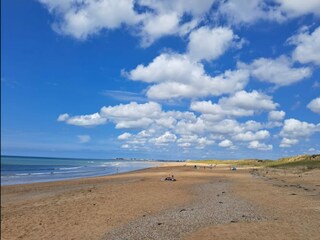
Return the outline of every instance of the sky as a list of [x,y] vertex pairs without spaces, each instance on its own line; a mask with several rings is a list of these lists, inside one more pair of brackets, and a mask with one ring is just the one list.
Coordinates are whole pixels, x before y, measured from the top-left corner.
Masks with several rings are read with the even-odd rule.
[[320,154],[320,0],[267,0],[204,0],[200,1],[184,0],[24,0],[2,0],[1,5],[1,155],[12,155],[87,158],[133,158],[178,160],[187,159],[229,159],[252,158],[271,159],[300,154]]

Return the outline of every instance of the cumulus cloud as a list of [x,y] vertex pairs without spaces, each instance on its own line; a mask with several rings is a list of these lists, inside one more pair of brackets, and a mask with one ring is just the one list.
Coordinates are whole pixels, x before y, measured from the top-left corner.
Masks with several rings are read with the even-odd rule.
[[78,137],[80,143],[85,143],[90,141],[91,139],[92,138],[88,135],[80,135],[76,136]]
[[316,113],[320,114],[320,97],[313,99],[307,106],[310,110]]
[[266,139],[270,137],[270,135],[269,131],[265,130],[262,130],[255,132],[256,133],[249,131],[243,133],[240,133],[234,136],[233,139],[240,141],[251,141],[262,140]]
[[275,21],[281,23],[287,20],[304,15],[311,14],[318,16],[320,15],[320,6],[319,1],[315,0],[308,0],[302,3],[298,0],[276,0],[272,1],[256,0],[228,0],[226,1],[221,1],[218,10],[218,15],[221,15],[226,18],[229,23],[237,25],[252,24],[256,23],[260,20],[271,21]]
[[279,105],[273,102],[271,97],[262,93],[256,91],[248,92],[243,90],[238,92],[237,92],[229,97],[225,97],[221,98],[217,104],[214,104],[210,101],[197,101],[191,103],[191,110],[203,113],[203,114],[207,114],[216,115],[217,119],[225,117],[225,116],[234,117],[252,116],[255,112],[269,111],[274,109]]
[[279,121],[283,120],[285,116],[285,112],[283,111],[270,111],[268,115],[268,120],[271,121]]
[[172,12],[170,13],[166,13],[154,16],[155,15],[148,15],[145,20],[143,24],[144,24],[143,31],[141,34],[143,35],[143,39],[142,46],[147,46],[151,44],[154,40],[163,36],[177,33],[179,28],[179,17],[176,12]]
[[238,70],[232,71],[228,70],[218,76],[212,77],[206,74],[202,63],[192,61],[185,55],[164,53],[157,57],[150,63],[146,66],[142,65],[138,65],[135,69],[131,70],[127,75],[131,80],[140,81],[154,84],[147,90],[147,96],[152,99],[190,98],[194,97],[217,96],[227,93],[231,93],[244,88],[248,81],[248,74],[246,70]]
[[152,142],[156,145],[168,145],[170,143],[175,142],[177,138],[176,135],[168,131],[166,131],[163,135],[159,136],[160,137],[150,139],[150,142]]
[[275,59],[261,58],[255,60],[250,64],[238,63],[238,67],[249,70],[251,75],[252,76],[260,81],[272,83],[278,86],[286,86],[300,81],[310,76],[312,73],[311,69],[307,67],[293,67],[293,64],[289,58],[285,56],[281,56]]
[[227,147],[232,147],[233,145],[232,141],[231,141],[227,139],[226,139],[222,141],[218,144],[220,147],[229,148]]
[[[293,59],[300,62],[301,63],[312,63],[319,66],[320,64],[320,27],[318,27],[311,33],[307,32],[303,32],[298,34],[294,36],[289,39],[289,43],[296,46],[292,54]],[[320,6],[319,1],[317,1],[319,5],[318,9],[320,9]],[[305,4],[300,4],[303,5]]]
[[261,150],[262,151],[266,151],[274,149],[272,148],[274,147],[270,144],[268,145],[264,143],[260,143],[259,141],[255,140],[256,141],[251,141],[248,146],[248,148],[253,149]]
[[120,0],[116,1],[110,0],[102,0],[98,1],[94,0],[85,1],[79,0],[74,1],[72,0],[63,1],[47,0],[39,0],[42,4],[46,6],[50,12],[56,16],[57,20],[54,25],[54,29],[61,34],[69,35],[78,39],[86,39],[88,36],[99,33],[103,29],[113,29],[118,28],[124,24],[131,25],[137,24],[142,20],[143,16],[138,14],[134,11],[134,0]]
[[[143,46],[148,46],[157,39],[163,36],[170,35],[183,35],[188,33],[200,23],[202,19],[202,15],[209,11],[214,0],[207,0],[199,2],[177,0],[177,1],[131,0],[85,0],[68,0],[64,1],[48,0],[37,0],[42,3],[55,18],[53,26],[56,32],[74,37],[78,39],[86,39],[90,36],[98,34],[103,30],[110,30],[122,27],[124,25],[132,29],[134,33],[141,37]],[[191,18],[187,21],[183,19],[186,14],[189,14]]]
[[157,117],[161,112],[161,106],[157,103],[153,102],[149,102],[144,104],[139,104],[135,102],[132,102],[128,104],[122,104],[115,106],[102,107],[101,112],[101,116],[102,116],[111,121],[116,123],[116,128],[141,128],[149,126],[154,120],[153,119]]
[[219,9],[219,14],[225,17],[230,23],[238,25],[239,24],[252,24],[260,20],[275,20],[279,22],[283,21],[284,17],[281,13],[276,7],[269,5],[263,0],[231,0],[227,1],[221,1]]
[[292,146],[293,145],[297,144],[299,141],[300,140],[294,139],[284,138],[281,140],[280,147],[283,148],[288,148]]
[[151,118],[158,115],[162,110],[161,109],[161,105],[155,102],[150,102],[142,104],[139,104],[135,102],[132,102],[128,104],[122,104],[115,106],[102,107],[101,111],[101,115],[110,119],[126,119],[130,116],[130,119],[139,119],[145,117],[151,117]]
[[200,137],[196,135],[182,135],[177,141],[179,147],[186,148],[194,147],[198,149],[202,149],[209,145],[213,145],[215,142],[215,141],[206,137]]
[[107,119],[102,117],[99,113],[93,113],[95,114],[85,115],[74,116],[72,117],[68,115],[70,114],[62,114],[58,117],[57,121],[64,122],[68,123],[67,124],[79,126],[95,126],[105,124],[107,121]]
[[310,137],[310,136],[318,131],[320,131],[320,123],[316,125],[316,124],[300,121],[296,119],[291,118],[284,121],[284,125],[280,133],[280,136],[291,138],[299,138]]
[[139,104],[135,102],[132,102],[128,104],[121,104],[113,106],[105,106],[101,108],[100,112],[89,115],[70,116],[68,113],[59,115],[57,121],[65,122],[68,124],[79,126],[93,126],[105,124],[108,122],[113,122],[118,129],[125,128],[129,129],[132,128],[146,128],[152,124],[157,125],[158,128],[173,128],[176,124],[178,120],[183,119],[187,121],[196,119],[194,113],[186,111],[187,112],[173,111],[163,111],[161,105],[157,103],[153,102],[148,102],[143,104]]
[[280,147],[291,147],[291,145],[298,143],[298,140],[304,138],[308,138],[315,133],[320,131],[320,123],[316,124],[304,122],[294,119],[291,118],[284,121],[284,125],[279,135],[283,138],[281,142]]
[[125,140],[129,139],[132,135],[132,134],[126,132],[118,136],[118,139],[121,140]]
[[220,27],[211,29],[205,26],[191,32],[189,37],[188,50],[188,54],[191,59],[196,61],[201,60],[213,60],[217,58],[223,54],[227,49],[231,47],[232,43],[238,38],[233,32],[230,28],[226,28]]
[[[218,6],[214,17],[220,20],[226,20],[231,24],[253,24],[260,20],[283,22],[287,19],[307,14],[314,14],[319,16],[319,1],[315,0],[310,0],[306,1],[302,4],[297,0],[290,1],[282,0],[267,1],[259,0],[232,0],[224,1],[208,0],[196,1],[174,0],[176,1],[164,0],[160,1],[154,0],[75,0],[38,0],[54,16],[53,28],[57,33],[71,36],[77,39],[85,40],[89,37],[100,33],[105,30],[112,30],[125,26],[132,33],[141,38],[141,45],[147,47],[161,37],[171,35],[184,36],[202,24],[206,18],[204,17],[211,13],[211,8],[214,3]],[[215,56],[213,54],[205,57]]]
[[[202,16],[210,10],[212,3],[216,0],[206,0],[199,2],[179,0],[174,1],[166,0],[161,1],[153,0],[140,0],[135,3],[152,10],[144,13],[145,17],[142,22],[142,26],[140,30],[140,36],[142,36],[142,46],[148,46],[152,43],[158,38],[168,35],[183,35],[187,34],[197,26],[202,20]],[[185,15],[189,15],[190,19],[185,21],[184,17]]]
[[280,4],[280,10],[285,13],[287,17],[295,17],[307,14],[314,14],[320,16],[320,2],[317,0],[308,0],[303,2],[303,5],[300,0],[276,0],[276,2]]

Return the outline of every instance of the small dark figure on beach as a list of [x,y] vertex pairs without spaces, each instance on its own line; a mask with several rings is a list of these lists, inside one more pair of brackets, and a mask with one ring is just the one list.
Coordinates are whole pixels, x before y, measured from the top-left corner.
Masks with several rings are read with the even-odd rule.
[[175,180],[174,175],[168,177],[167,178],[166,176],[165,181],[176,181],[176,178]]

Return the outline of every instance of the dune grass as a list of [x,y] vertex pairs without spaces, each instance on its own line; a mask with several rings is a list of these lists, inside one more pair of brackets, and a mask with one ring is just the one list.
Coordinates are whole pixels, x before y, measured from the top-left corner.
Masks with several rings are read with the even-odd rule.
[[266,167],[280,168],[297,167],[305,167],[309,169],[318,168],[320,168],[320,154],[316,154],[318,155],[302,155],[284,158],[283,158],[276,160],[265,160],[253,159],[231,160],[200,160],[188,161],[189,163],[193,163],[195,164],[200,163],[216,165],[226,164],[231,166],[243,166]]
[[265,166],[269,167],[277,167],[281,168],[294,167],[305,167],[311,169],[316,168],[320,168],[320,156],[319,154],[317,155],[305,155],[292,157],[279,159],[279,160],[272,162],[271,162]]

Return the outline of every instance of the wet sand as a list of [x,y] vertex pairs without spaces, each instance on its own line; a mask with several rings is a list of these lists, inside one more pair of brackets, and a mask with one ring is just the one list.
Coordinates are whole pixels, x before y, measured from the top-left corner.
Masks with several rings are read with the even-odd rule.
[[[206,168],[195,169],[191,166],[184,166],[180,164],[142,170],[134,172],[110,176],[57,182],[9,186],[1,187],[1,239],[319,239],[320,227],[320,170],[315,170],[304,172],[300,172],[277,170],[265,170],[253,171],[249,169],[240,169],[236,171],[230,171],[228,167]],[[174,174],[176,182],[162,181],[166,176]]]

